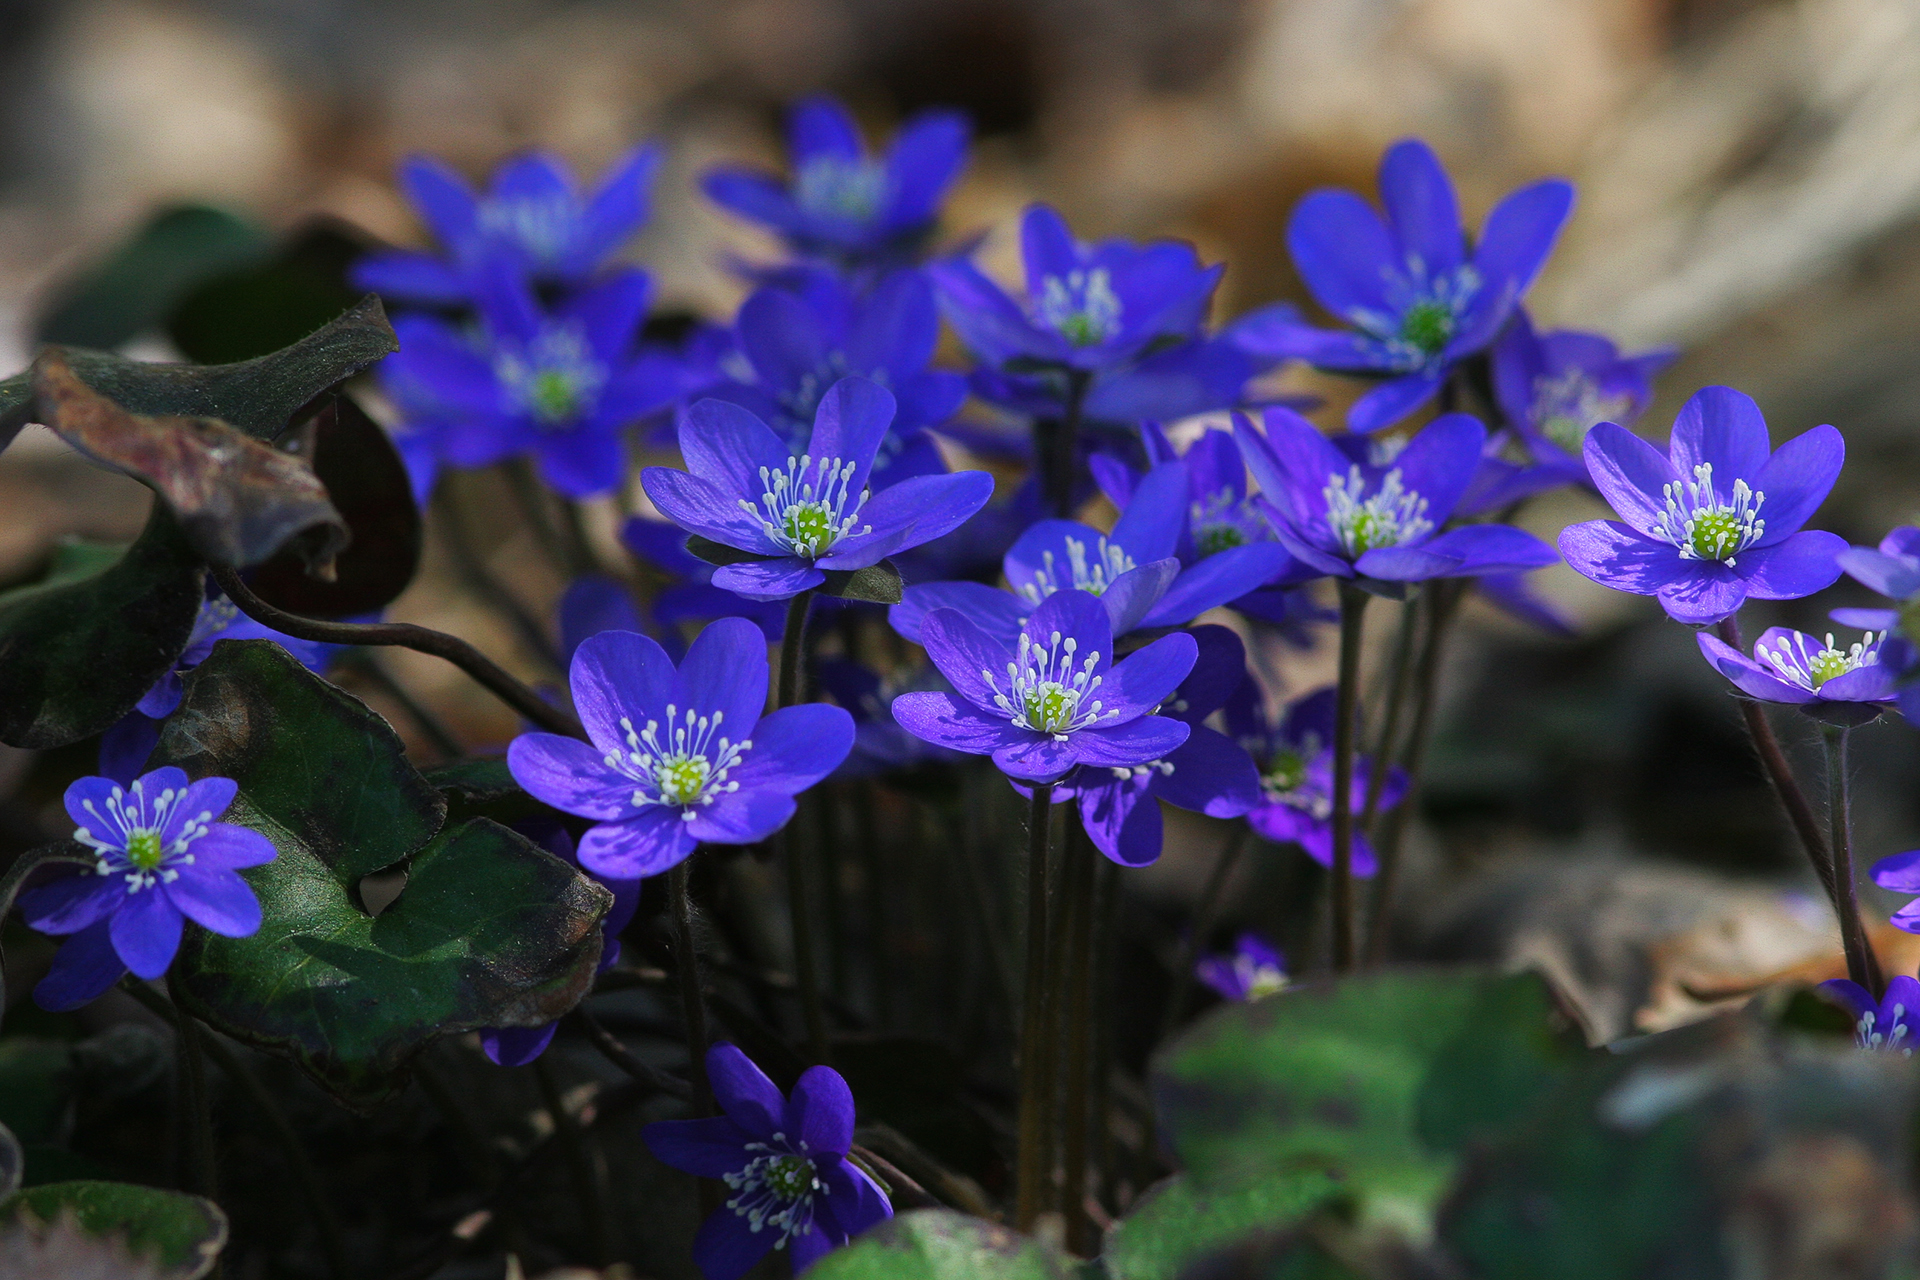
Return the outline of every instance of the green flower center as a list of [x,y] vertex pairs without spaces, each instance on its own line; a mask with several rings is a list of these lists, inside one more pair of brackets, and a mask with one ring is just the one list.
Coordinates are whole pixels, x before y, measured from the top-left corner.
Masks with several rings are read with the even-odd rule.
[[1690,540],[1695,557],[1702,559],[1719,559],[1725,550],[1739,542],[1742,530],[1740,521],[1730,509],[1720,508],[1695,515]]
[[529,404],[535,416],[545,423],[558,423],[572,418],[579,408],[580,397],[572,377],[566,371],[550,369],[539,372],[532,379],[528,394]]
[[762,1169],[762,1180],[767,1190],[778,1198],[789,1200],[798,1199],[812,1189],[815,1174],[811,1161],[796,1155],[771,1158]]
[[1323,491],[1327,504],[1329,527],[1353,559],[1372,549],[1400,546],[1427,536],[1434,528],[1433,522],[1426,518],[1427,500],[1418,493],[1405,490],[1400,469],[1396,468],[1383,477],[1377,492],[1365,497],[1366,481],[1357,463],[1346,476],[1332,475]]
[[164,851],[159,831],[143,829],[134,831],[128,836],[126,852],[127,860],[140,871],[152,871],[160,866],[164,857]]
[[1113,290],[1109,273],[1105,268],[1095,268],[1090,271],[1073,270],[1064,277],[1047,276],[1042,279],[1037,309],[1041,320],[1075,347],[1095,346],[1120,331],[1123,304]]
[[1429,356],[1437,354],[1444,349],[1453,334],[1456,318],[1452,307],[1439,301],[1424,300],[1415,303],[1403,314],[1398,335],[1402,341]]
[[1026,690],[1023,705],[1026,721],[1030,727],[1039,732],[1056,733],[1066,728],[1072,721],[1080,700],[1078,693],[1054,681],[1048,681]]
[[655,765],[654,779],[664,803],[672,807],[694,803],[701,797],[712,773],[712,766],[704,755],[674,755],[661,760]]
[[1227,524],[1216,524],[1202,527],[1196,535],[1196,547],[1202,557],[1247,544],[1246,534],[1238,527]]
[[835,540],[838,530],[833,513],[824,503],[803,501],[790,506],[782,517],[782,529],[789,543],[796,548],[815,555]]
[[1275,755],[1262,779],[1263,790],[1275,797],[1296,791],[1303,785],[1307,761],[1300,755],[1286,750],[1282,750]]
[[1703,463],[1694,466],[1694,479],[1667,483],[1664,487],[1665,510],[1655,517],[1656,525],[1686,559],[1713,560],[1735,565],[1737,554],[1764,537],[1766,524],[1759,516],[1765,497],[1764,492],[1752,490],[1744,479],[1734,479],[1731,504],[1720,501],[1714,483],[1711,464]]

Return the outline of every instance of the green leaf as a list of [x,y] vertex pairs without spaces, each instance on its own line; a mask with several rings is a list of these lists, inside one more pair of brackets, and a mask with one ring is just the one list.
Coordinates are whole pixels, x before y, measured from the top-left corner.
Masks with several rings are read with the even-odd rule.
[[1152,1187],[1109,1232],[1101,1259],[1111,1280],[1176,1280],[1189,1265],[1256,1233],[1285,1229],[1343,1192],[1342,1184],[1321,1169],[1301,1169],[1255,1179],[1227,1190],[1198,1190],[1185,1175],[1176,1175]]
[[[221,209],[187,204],[158,212],[113,252],[61,285],[35,336],[36,342],[109,349],[160,327],[172,310],[200,283],[260,257],[271,245],[265,229]],[[195,359],[206,358],[187,351]]]
[[[447,801],[406,761],[394,730],[357,700],[306,671],[279,647],[264,641],[222,641],[187,678],[186,699],[166,724],[152,764],[178,764],[194,776],[231,776],[240,790],[224,820],[260,830],[276,843],[276,861],[243,873],[260,897],[264,920],[257,934],[236,940],[189,929],[173,972],[181,1005],[234,1039],[289,1057],[346,1105],[367,1110],[406,1087],[410,1062],[433,1038],[483,1027],[541,1025],[571,1009],[589,987],[600,950],[599,922],[612,902],[607,891],[509,829],[481,817],[440,828]],[[407,886],[377,918],[360,908],[356,890],[361,877],[405,861]]]
[[723,566],[773,558],[721,544],[697,534],[689,534],[685,548],[695,557],[715,566]]
[[505,759],[496,757],[453,761],[427,769],[424,776],[447,800],[449,822],[475,817],[484,817],[509,825],[533,818],[555,818],[556,812],[524,791],[513,778]]
[[211,1201],[198,1196],[123,1183],[100,1181],[72,1181],[26,1188],[0,1206],[0,1221],[9,1222],[25,1214],[42,1223],[57,1223],[69,1213],[88,1237],[122,1237],[132,1254],[156,1254],[170,1280],[191,1280],[209,1273],[228,1238],[228,1225],[224,1213]]
[[360,294],[348,282],[349,268],[374,245],[362,232],[338,220],[321,218],[304,225],[262,262],[257,254],[233,268],[202,278],[167,314],[165,328],[170,341],[190,359],[207,364],[237,361],[262,355],[299,340],[353,304]]
[[875,565],[854,571],[826,571],[826,582],[820,589],[823,594],[853,600],[885,604],[899,603],[903,597],[902,578],[891,561],[882,561]]
[[1330,982],[1305,984],[1249,1004],[1227,1006],[1174,1043],[1158,1059],[1152,1083],[1163,1130],[1198,1189],[1228,1189],[1306,1168],[1323,1168],[1364,1194],[1428,1204],[1443,1186],[1460,1146],[1521,1118],[1586,1052],[1578,1035],[1559,1013],[1544,980],[1533,974],[1506,976],[1479,970],[1385,970]]
[[1091,1269],[1074,1259],[1000,1224],[942,1209],[924,1209],[898,1215],[873,1228],[847,1246],[824,1257],[807,1272],[809,1280],[1072,1280],[1091,1276]]
[[0,741],[21,748],[42,749],[66,745],[100,732],[128,713],[185,649],[203,598],[203,565],[162,503],[156,503],[145,530],[123,556],[104,570],[86,571],[100,559],[91,553],[73,555],[45,581],[0,595]]
[[[207,366],[133,361],[114,354],[75,347],[67,349],[68,362],[81,380],[131,413],[217,418],[260,440],[274,440],[287,429],[297,411],[320,394],[397,349],[397,342],[378,299],[371,294],[323,327],[280,351],[237,363]],[[31,375],[22,373],[0,382],[0,448],[4,448],[31,417]]]

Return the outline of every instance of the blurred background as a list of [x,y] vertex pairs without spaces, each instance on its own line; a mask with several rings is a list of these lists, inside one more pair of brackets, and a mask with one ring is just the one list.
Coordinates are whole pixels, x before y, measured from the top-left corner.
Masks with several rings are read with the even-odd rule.
[[[1759,399],[1779,442],[1822,421],[1842,427],[1852,457],[1820,524],[1867,543],[1920,510],[1920,3],[1915,0],[658,0],[8,0],[0,9],[0,365],[23,368],[49,288],[171,201],[213,202],[283,229],[326,213],[395,243],[422,237],[390,179],[402,155],[427,150],[478,178],[512,150],[544,146],[589,176],[643,137],[667,145],[652,223],[630,252],[656,274],[664,308],[725,320],[743,292],[726,257],[771,257],[771,246],[703,201],[696,177],[719,158],[779,163],[783,105],[806,91],[842,94],[876,133],[926,105],[960,106],[974,118],[978,143],[943,232],[949,244],[986,231],[985,261],[1010,269],[1014,216],[1031,199],[1054,201],[1082,236],[1183,236],[1228,265],[1216,321],[1280,297],[1305,302],[1282,248],[1286,217],[1301,193],[1328,184],[1369,190],[1382,147],[1411,132],[1432,142],[1457,180],[1470,225],[1507,189],[1550,172],[1579,184],[1577,214],[1530,300],[1539,324],[1605,331],[1630,350],[1667,342],[1683,349],[1642,429],[1662,438],[1676,408],[1699,385],[1731,382]],[[1578,625],[1577,638],[1548,638],[1488,612],[1474,613],[1456,649],[1397,938],[1402,954],[1539,960],[1581,998],[1598,1035],[1664,1024],[1780,971],[1837,957],[1801,863],[1750,756],[1724,684],[1647,600],[1611,594],[1557,569],[1541,585]],[[27,573],[60,534],[131,537],[146,496],[30,433],[0,460],[0,577]],[[1911,728],[1879,725],[1858,735],[1858,846],[1863,863],[1920,843],[1920,752]],[[514,635],[463,601],[431,549],[427,573],[392,613],[458,632],[511,659]],[[515,727],[446,668],[399,654],[394,669],[472,741],[503,741]],[[1127,879],[1145,909],[1175,921],[1204,875],[1217,832],[1182,825],[1160,867]],[[1230,897],[1257,924],[1265,901],[1299,891],[1296,856],[1265,850]],[[488,553],[544,606],[557,594],[515,530],[499,529]],[[1840,589],[1769,615],[1749,609],[1748,635],[1775,620],[1823,631],[1826,608],[1865,601]],[[1535,503],[1524,522],[1546,536],[1599,510],[1572,496]],[[0,811],[12,842],[47,818],[27,791]],[[33,762],[17,751],[0,760],[0,789],[14,790]],[[1782,720],[1813,778],[1812,732]],[[1293,373],[1292,382],[1338,401],[1333,382]],[[1304,690],[1325,652],[1295,662]]]

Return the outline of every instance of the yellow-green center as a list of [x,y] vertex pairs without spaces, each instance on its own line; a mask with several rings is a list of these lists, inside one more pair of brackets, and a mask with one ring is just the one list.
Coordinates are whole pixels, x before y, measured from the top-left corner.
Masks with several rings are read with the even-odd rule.
[[1025,720],[1033,729],[1040,732],[1057,733],[1066,728],[1071,722],[1079,701],[1078,696],[1058,682],[1046,681],[1027,691],[1024,701]]
[[1847,673],[1855,667],[1850,655],[1835,648],[1829,648],[1814,656],[1808,664],[1807,669],[1812,687],[1816,691],[1828,680]]
[[1201,527],[1196,538],[1197,549],[1203,558],[1225,550],[1245,545],[1247,541],[1245,533],[1239,528],[1230,524],[1216,524]]
[[655,780],[663,802],[669,805],[684,805],[699,801],[711,774],[711,765],[704,756],[680,756],[666,758],[656,767]]
[[1081,347],[1092,346],[1105,338],[1105,326],[1085,311],[1070,313],[1061,317],[1058,322],[1058,332],[1072,344]]
[[1298,789],[1304,782],[1307,761],[1300,755],[1283,749],[1276,753],[1262,779],[1264,791],[1276,795],[1289,793]]
[[810,1161],[803,1157],[788,1155],[768,1160],[762,1174],[766,1188],[776,1197],[787,1200],[799,1199],[811,1189],[814,1178],[814,1170]]
[[782,519],[783,531],[792,545],[816,553],[831,543],[836,528],[831,511],[823,503],[802,501],[788,508]]
[[544,422],[555,423],[564,421],[574,416],[579,408],[579,395],[573,378],[565,371],[549,369],[534,375],[529,390],[529,400],[535,416]]
[[136,830],[129,835],[126,850],[128,861],[139,870],[150,871],[160,866],[164,856],[164,851],[159,832],[154,830]]
[[1451,338],[1455,321],[1454,313],[1448,305],[1432,301],[1423,301],[1412,304],[1402,317],[1399,336],[1405,342],[1428,355],[1438,354]]
[[1742,524],[1733,511],[1725,508],[1697,513],[1694,518],[1691,536],[1692,549],[1698,558],[1719,560],[1740,547],[1743,534]]
[[1399,544],[1399,526],[1391,517],[1383,513],[1363,507],[1356,510],[1351,522],[1351,542],[1353,554],[1357,556],[1377,547],[1395,546]]

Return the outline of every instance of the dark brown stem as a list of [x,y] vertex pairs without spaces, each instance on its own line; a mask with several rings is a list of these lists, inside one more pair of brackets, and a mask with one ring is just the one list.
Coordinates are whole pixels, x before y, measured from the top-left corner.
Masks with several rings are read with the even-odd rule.
[[1835,883],[1838,891],[1838,915],[1850,978],[1878,999],[1884,994],[1881,977],[1859,917],[1850,830],[1849,727],[1822,725],[1827,761],[1829,821]]
[[660,1092],[676,1098],[691,1099],[693,1090],[691,1084],[655,1067],[636,1056],[610,1031],[582,1005],[574,1010],[572,1016],[597,1050],[613,1064],[633,1079]]
[[1044,1205],[1046,1183],[1050,1180],[1051,1162],[1045,1122],[1045,1101],[1051,1085],[1045,1069],[1050,1056],[1044,1052],[1047,949],[1049,837],[1052,785],[1033,785],[1028,818],[1028,914],[1023,1002],[1023,1021],[1019,1052],[1018,1147],[1016,1161],[1016,1228],[1030,1233]]
[[219,1195],[216,1146],[205,1063],[204,1032],[193,1017],[182,1010],[174,1022],[182,1076],[182,1087],[187,1115],[188,1157],[186,1163],[187,1191],[217,1200]]
[[1420,598],[1403,604],[1389,667],[1382,722],[1371,753],[1366,797],[1359,828],[1370,837],[1374,835],[1380,802],[1389,773],[1387,763],[1392,757],[1397,740],[1412,666],[1413,643],[1419,616],[1422,611]]
[[555,670],[561,669],[562,664],[552,641],[543,625],[507,587],[495,577],[472,542],[461,506],[450,483],[442,483],[434,499],[445,544],[457,573],[468,590],[512,628],[528,651]]
[[[813,925],[808,858],[809,850],[787,830],[774,837],[784,858],[789,895],[789,910],[795,959],[795,972],[807,1035],[811,1061],[823,1064],[831,1059],[817,964],[817,944]],[[781,645],[776,704],[782,709],[799,704],[804,694],[807,627],[814,591],[808,590],[795,595],[789,602]],[[810,807],[819,797],[805,794],[798,800],[801,808]]]
[[684,860],[670,869],[668,893],[673,926],[673,948],[687,1041],[693,1110],[696,1118],[705,1118],[713,1114],[713,1101],[705,1064],[708,1041],[705,1007],[696,949],[693,936],[692,909],[689,892],[690,860]]
[[1042,494],[1056,518],[1069,519],[1074,515],[1073,491],[1077,468],[1077,442],[1090,375],[1082,370],[1071,369],[1066,372],[1066,400],[1062,417],[1049,423],[1049,428],[1036,443],[1042,475]]
[[552,732],[582,739],[586,736],[575,717],[551,705],[471,645],[457,637],[408,623],[356,624],[316,620],[293,614],[266,603],[251,592],[233,569],[215,567],[211,571],[217,583],[235,605],[255,621],[294,638],[333,644],[398,646],[426,653],[454,664],[528,720]]
[[1340,629],[1332,791],[1332,904],[1333,963],[1336,974],[1352,971],[1357,961],[1355,900],[1352,855],[1355,826],[1352,802],[1352,784],[1355,760],[1359,674],[1364,609],[1371,596],[1344,580],[1340,586]]

